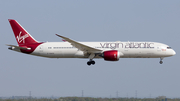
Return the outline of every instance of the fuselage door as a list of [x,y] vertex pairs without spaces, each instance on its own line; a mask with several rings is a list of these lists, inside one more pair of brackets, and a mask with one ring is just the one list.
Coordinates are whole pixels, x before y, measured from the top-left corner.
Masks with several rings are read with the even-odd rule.
[[160,52],[161,52],[161,47],[159,46],[157,46],[157,51]]
[[39,53],[41,54],[43,51],[43,47],[42,43],[39,47]]

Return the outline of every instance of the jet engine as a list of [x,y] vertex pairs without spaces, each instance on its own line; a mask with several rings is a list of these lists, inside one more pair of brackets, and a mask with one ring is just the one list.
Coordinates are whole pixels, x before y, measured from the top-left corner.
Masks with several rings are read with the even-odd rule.
[[104,51],[103,54],[104,60],[109,61],[118,61],[120,57],[120,52],[116,50],[110,50],[108,51]]

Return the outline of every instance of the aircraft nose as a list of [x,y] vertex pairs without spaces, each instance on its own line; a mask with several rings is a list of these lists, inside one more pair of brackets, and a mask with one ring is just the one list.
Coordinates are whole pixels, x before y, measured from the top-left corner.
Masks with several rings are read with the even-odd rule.
[[172,51],[172,55],[175,55],[176,53],[173,49]]

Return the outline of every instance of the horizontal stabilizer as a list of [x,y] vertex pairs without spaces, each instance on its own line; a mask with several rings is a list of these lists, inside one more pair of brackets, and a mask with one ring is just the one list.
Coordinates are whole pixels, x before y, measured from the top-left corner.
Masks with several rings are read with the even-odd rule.
[[5,45],[9,46],[20,49],[26,50],[30,50],[32,48],[22,47],[17,46],[13,45],[9,45],[7,44]]

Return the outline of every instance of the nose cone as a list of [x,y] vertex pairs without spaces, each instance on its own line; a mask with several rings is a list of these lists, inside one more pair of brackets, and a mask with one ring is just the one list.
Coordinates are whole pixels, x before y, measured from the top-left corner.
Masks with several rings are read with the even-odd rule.
[[173,49],[172,51],[172,55],[173,57],[176,53]]
[[172,49],[170,49],[166,51],[166,55],[169,56],[173,56],[177,53]]

